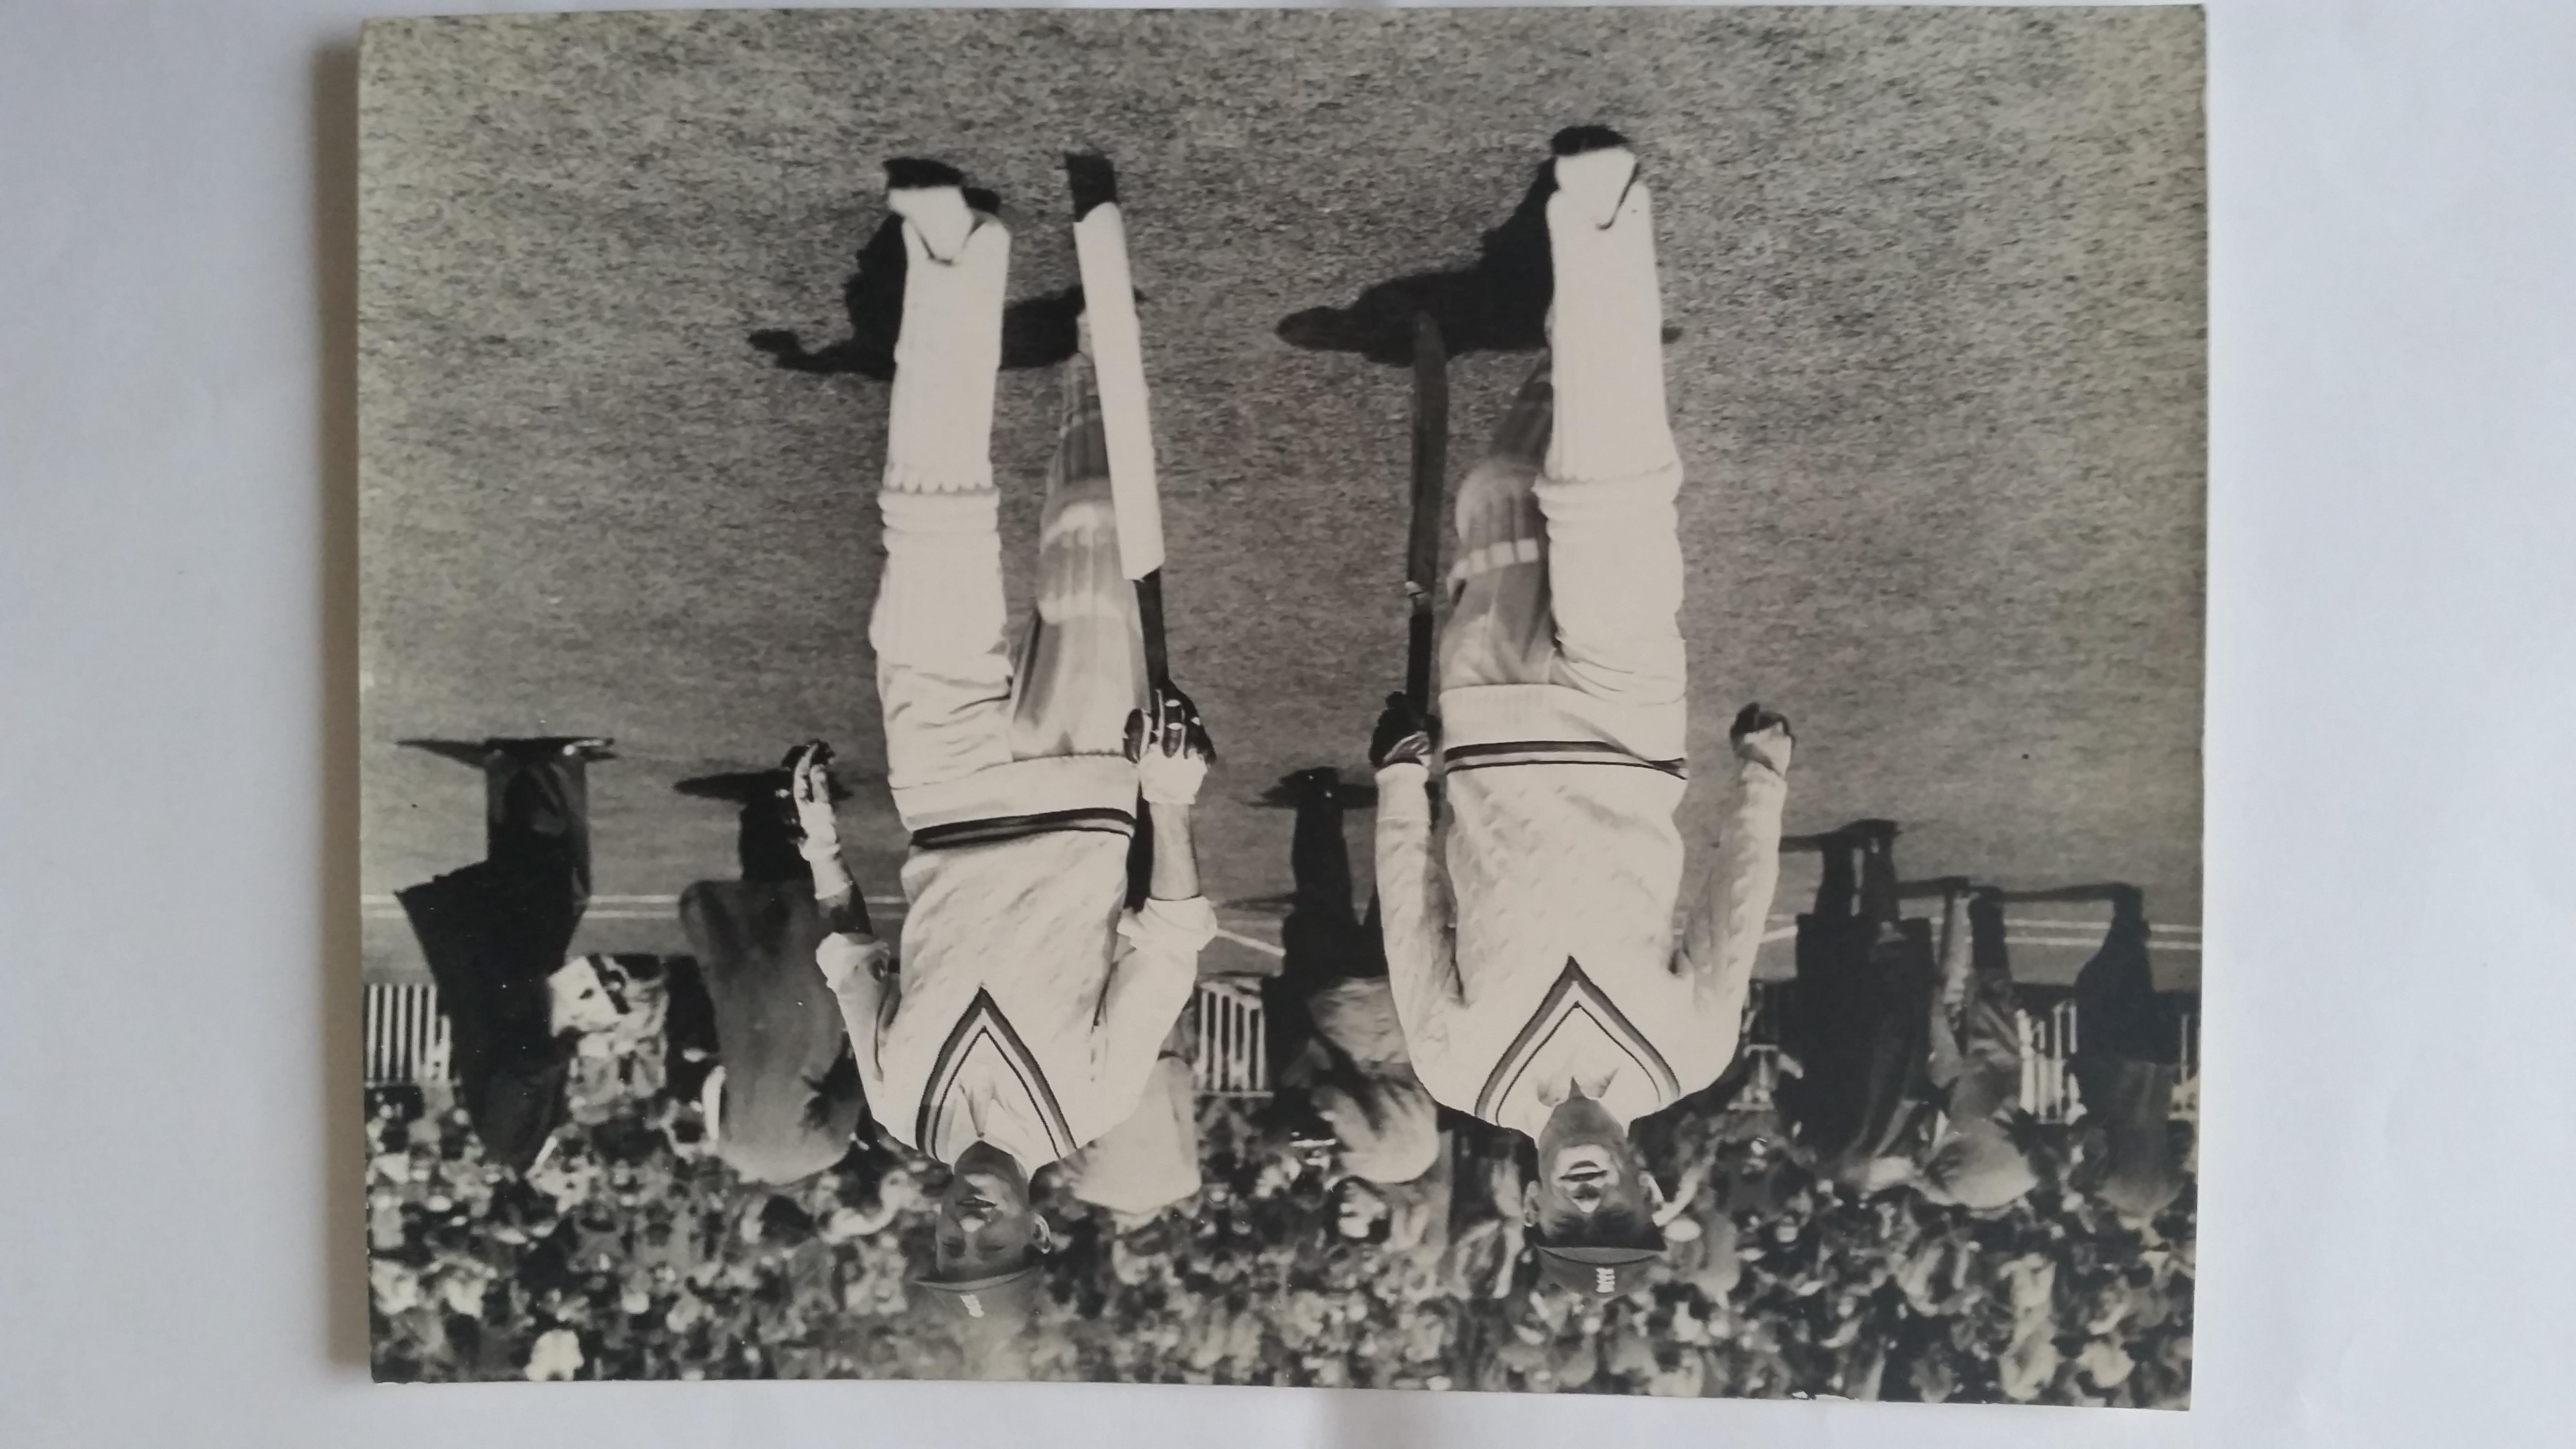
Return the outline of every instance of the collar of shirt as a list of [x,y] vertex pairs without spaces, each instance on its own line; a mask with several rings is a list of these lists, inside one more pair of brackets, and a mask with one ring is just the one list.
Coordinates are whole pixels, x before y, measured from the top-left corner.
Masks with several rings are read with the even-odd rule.
[[1670,1104],[1679,1096],[1678,1081],[1662,1054],[1571,958],[1519,1035],[1496,1063],[1479,1098],[1477,1115],[1536,1138],[1555,1107],[1577,1091],[1598,1101],[1623,1124]]
[[987,992],[979,992],[940,1053],[922,1100],[915,1143],[941,1160],[952,1162],[977,1140],[989,1141],[1009,1152],[1029,1172],[1069,1155],[1077,1145],[1054,1090],[1037,1061]]

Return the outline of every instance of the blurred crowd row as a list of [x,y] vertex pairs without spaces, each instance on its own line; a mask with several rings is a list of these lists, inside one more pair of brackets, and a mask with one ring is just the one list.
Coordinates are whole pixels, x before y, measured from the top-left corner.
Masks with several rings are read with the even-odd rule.
[[1193,1200],[1140,1220],[1082,1203],[1046,1173],[1038,1185],[1059,1231],[1035,1328],[998,1356],[921,1310],[907,1284],[945,1168],[869,1141],[832,1170],[781,1190],[742,1181],[710,1151],[693,1094],[671,1091],[656,1033],[640,1033],[580,1057],[570,1085],[572,1120],[525,1175],[492,1165],[443,1086],[371,1092],[368,1206],[376,1368],[382,1378],[1024,1377],[1131,1381],[2180,1406],[2188,1399],[2195,1206],[2189,1190],[2149,1221],[2123,1217],[2053,1178],[2003,1207],[1973,1211],[1904,1192],[1864,1193],[1813,1175],[1784,1153],[1773,1114],[1691,1102],[1641,1127],[1640,1144],[1673,1191],[1665,1230],[1673,1248],[1640,1289],[1607,1299],[1573,1296],[1537,1280],[1515,1210],[1528,1160],[1509,1134],[1444,1114],[1441,1163],[1420,1181],[1389,1189],[1340,1174],[1331,1151],[1259,1098],[1205,1097],[1199,1107],[1204,1186]]

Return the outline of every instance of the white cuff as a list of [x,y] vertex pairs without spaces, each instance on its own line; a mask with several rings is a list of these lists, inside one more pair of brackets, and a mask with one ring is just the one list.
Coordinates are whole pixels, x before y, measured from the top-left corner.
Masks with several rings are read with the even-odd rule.
[[886,486],[878,498],[883,526],[888,532],[923,535],[965,535],[991,533],[998,529],[998,494],[987,466],[979,485],[942,488],[918,479],[900,480],[890,467]]
[[1177,900],[1149,898],[1141,910],[1124,914],[1117,927],[1120,935],[1141,947],[1158,945],[1182,954],[1195,955],[1217,934],[1217,924],[1211,907],[1203,895]]
[[1379,810],[1382,817],[1427,818],[1429,811],[1428,789],[1429,769],[1424,762],[1407,760],[1388,763],[1374,773],[1380,788]]
[[886,949],[878,938],[853,932],[829,934],[817,948],[816,963],[827,983],[837,994],[851,973],[871,969]]

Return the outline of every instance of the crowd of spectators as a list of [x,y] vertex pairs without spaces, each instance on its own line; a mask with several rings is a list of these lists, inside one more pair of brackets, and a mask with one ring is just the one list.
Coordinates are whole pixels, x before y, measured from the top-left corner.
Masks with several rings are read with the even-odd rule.
[[1901,1189],[1865,1197],[1811,1177],[1776,1149],[1776,1127],[1763,1112],[1674,1109],[1641,1140],[1672,1187],[1668,1256],[1640,1292],[1585,1300],[1539,1285],[1521,1247],[1518,1159],[1508,1139],[1459,1120],[1432,1176],[1396,1190],[1337,1180],[1331,1148],[1290,1130],[1256,1098],[1202,1098],[1203,1189],[1194,1201],[1139,1224],[1080,1203],[1041,1173],[1038,1189],[1059,1230],[1039,1322],[1001,1355],[957,1340],[916,1309],[905,1280],[926,1239],[936,1164],[863,1142],[836,1168],[782,1190],[742,1182],[710,1152],[693,1095],[669,1090],[657,1048],[627,1044],[576,1065],[571,1120],[524,1176],[490,1164],[439,1087],[378,1089],[369,1100],[368,1208],[376,1372],[387,1379],[1008,1376],[1126,1381],[2182,1406],[2189,1395],[2194,1219],[2190,1193],[2151,1221],[2126,1220],[2052,1175],[2022,1201],[1984,1213],[1936,1205]]

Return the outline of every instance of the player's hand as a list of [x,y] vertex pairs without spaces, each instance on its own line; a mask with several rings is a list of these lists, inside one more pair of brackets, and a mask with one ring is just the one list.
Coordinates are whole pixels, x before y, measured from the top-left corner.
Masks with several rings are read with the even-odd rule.
[[1737,758],[1764,765],[1783,776],[1789,769],[1794,751],[1794,737],[1786,718],[1757,704],[1748,704],[1737,715],[1730,729],[1731,742]]
[[832,806],[832,785],[829,770],[831,748],[819,740],[799,746],[790,756],[789,768],[790,778],[789,793],[800,853],[809,856],[838,853],[837,819]]
[[1150,804],[1184,807],[1193,806],[1214,755],[1213,745],[1195,705],[1177,689],[1166,685],[1155,688],[1146,709],[1131,712],[1126,728],[1126,753],[1136,763],[1142,796]]
[[1403,692],[1389,694],[1372,736],[1369,755],[1373,768],[1380,769],[1399,763],[1428,764],[1436,746],[1437,722],[1418,711]]
[[854,977],[863,975],[880,985],[900,985],[899,957],[894,945],[872,935],[839,932],[839,941],[856,946],[855,950],[837,948],[817,951],[817,965],[827,984],[837,993]]

